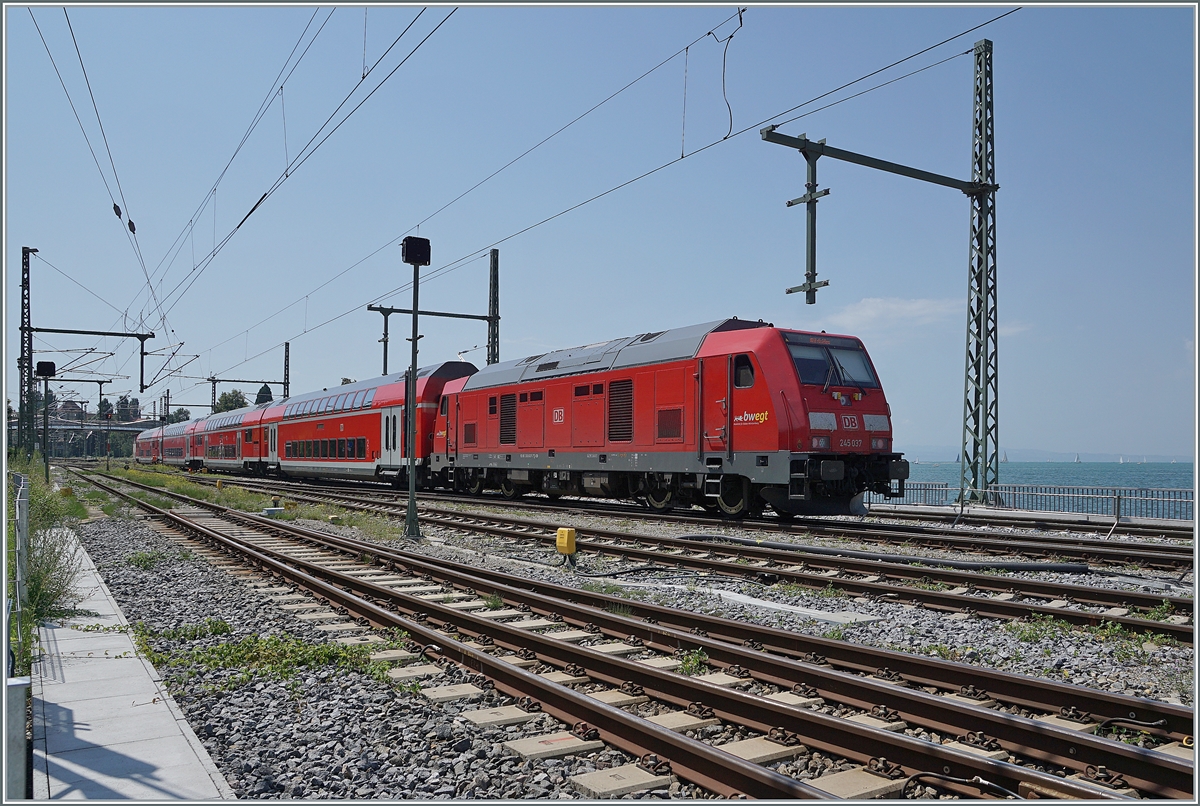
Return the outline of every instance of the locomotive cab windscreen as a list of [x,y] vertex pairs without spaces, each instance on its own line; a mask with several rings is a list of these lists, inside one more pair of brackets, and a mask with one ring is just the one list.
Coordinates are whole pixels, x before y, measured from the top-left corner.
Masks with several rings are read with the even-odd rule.
[[852,339],[796,333],[785,333],[787,345],[802,383],[826,386],[847,386],[858,387],[864,390],[879,388],[879,383],[862,346]]

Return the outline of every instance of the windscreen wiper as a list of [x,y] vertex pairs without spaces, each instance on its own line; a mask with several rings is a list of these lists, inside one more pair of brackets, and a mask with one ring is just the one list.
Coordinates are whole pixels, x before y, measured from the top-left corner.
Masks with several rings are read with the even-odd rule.
[[843,379],[849,378],[860,391],[861,394],[865,397],[867,393],[865,388],[861,384],[861,383],[847,372],[844,366],[835,355],[833,359],[836,363]]
[[834,372],[834,367],[833,363],[829,363],[827,373],[822,391],[823,394],[828,391]]

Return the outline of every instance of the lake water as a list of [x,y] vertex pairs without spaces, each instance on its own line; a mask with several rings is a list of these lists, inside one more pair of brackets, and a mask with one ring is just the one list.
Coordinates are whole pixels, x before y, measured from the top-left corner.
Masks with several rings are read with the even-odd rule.
[[[1036,485],[1192,489],[1194,485],[1194,467],[1192,463],[1128,463],[1010,462],[999,465],[999,483],[1004,484],[1025,484]],[[957,489],[959,482],[960,468],[958,463],[950,462],[913,464],[910,459],[910,480],[916,482],[944,482]]]

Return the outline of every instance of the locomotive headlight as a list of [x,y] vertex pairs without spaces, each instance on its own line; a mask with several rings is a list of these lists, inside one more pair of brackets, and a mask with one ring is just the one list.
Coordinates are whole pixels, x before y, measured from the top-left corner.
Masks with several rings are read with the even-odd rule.
[[889,440],[886,438],[871,438],[871,450],[886,451],[889,447]]
[[812,449],[829,449],[830,445],[830,436],[813,436],[811,440]]

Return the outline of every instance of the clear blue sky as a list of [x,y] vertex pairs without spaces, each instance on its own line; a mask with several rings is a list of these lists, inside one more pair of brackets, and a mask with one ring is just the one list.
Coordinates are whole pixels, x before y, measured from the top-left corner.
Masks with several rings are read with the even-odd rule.
[[[897,444],[956,445],[961,437],[968,219],[967,199],[956,191],[822,159],[818,271],[830,284],[813,307],[783,290],[803,280],[804,213],[783,203],[804,193],[803,158],[760,139],[756,129],[768,118],[1014,8],[1004,7],[751,7],[728,47],[718,41],[738,27],[733,7],[461,8],[268,198],[210,261],[204,259],[266,192],[363,76],[364,7],[338,6],[278,95],[278,75],[314,11],[313,7],[76,7],[68,10],[124,196],[121,200],[63,12],[58,6],[33,9],[114,196],[136,224],[144,274],[26,7],[8,5],[4,13],[6,385],[15,402],[21,245],[29,245],[93,296],[37,258],[33,264],[33,324],[44,327],[154,330],[153,350],[183,343],[172,365],[185,375],[280,379],[283,341],[290,340],[292,391],[301,392],[380,374],[382,317],[363,308],[370,301],[406,308],[410,271],[400,261],[399,236],[416,231],[433,242],[431,273],[605,190],[724,137],[729,130],[752,129],[501,244],[501,358],[732,316],[861,335],[874,357],[894,412]],[[1061,451],[1192,455],[1195,436],[1195,11],[1190,7],[1030,7],[786,117],[965,51],[984,36],[994,41],[998,220],[1001,445]],[[969,179],[973,62],[963,56],[782,127],[851,150]],[[147,405],[170,386],[173,403],[205,403],[210,385],[176,377],[138,395],[136,343],[53,335],[36,341],[37,350],[97,348],[116,353],[88,369],[132,376],[109,387],[115,395],[130,388]],[[482,256],[421,284],[422,308],[486,314],[488,261]],[[423,319],[422,365],[485,342],[480,322]],[[432,6],[384,58],[332,120],[338,122],[451,11]],[[419,7],[369,7],[365,59],[369,68],[415,17]],[[699,38],[687,53],[686,127],[682,54],[440,213],[438,209],[620,88]],[[392,317],[392,370],[407,364],[406,318]],[[274,99],[210,198],[205,199],[274,85]],[[332,7],[318,10],[301,51]],[[62,365],[79,354],[37,353]],[[95,386],[76,385],[82,395],[95,405]]]

